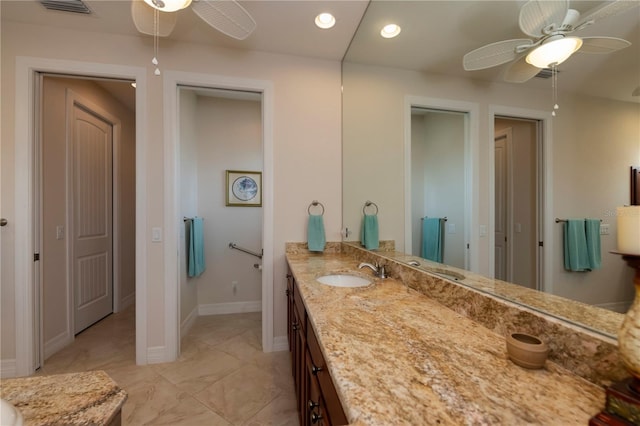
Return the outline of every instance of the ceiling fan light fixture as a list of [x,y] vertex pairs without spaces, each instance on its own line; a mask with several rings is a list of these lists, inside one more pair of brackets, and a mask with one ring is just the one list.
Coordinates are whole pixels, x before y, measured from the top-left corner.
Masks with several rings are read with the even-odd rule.
[[546,68],[559,65],[567,59],[582,46],[582,40],[577,37],[561,37],[542,44],[531,51],[526,57],[526,62],[538,68]]
[[395,24],[388,24],[383,27],[380,33],[382,37],[387,38],[392,38],[397,36],[401,32],[401,28],[399,25]]
[[174,12],[185,8],[190,5],[192,0],[144,0],[145,3],[154,8],[164,12]]
[[323,12],[316,16],[315,21],[316,26],[322,29],[327,29],[331,28],[335,25],[336,21],[335,17],[331,14],[327,12]]

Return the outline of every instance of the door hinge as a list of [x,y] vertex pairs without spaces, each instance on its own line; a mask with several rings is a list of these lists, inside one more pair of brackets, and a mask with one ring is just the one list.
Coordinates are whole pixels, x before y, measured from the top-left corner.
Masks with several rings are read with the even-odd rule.
[[539,247],[543,247],[543,241],[539,241],[538,244]]
[[38,261],[40,260],[40,256],[39,253],[34,253],[34,262]]

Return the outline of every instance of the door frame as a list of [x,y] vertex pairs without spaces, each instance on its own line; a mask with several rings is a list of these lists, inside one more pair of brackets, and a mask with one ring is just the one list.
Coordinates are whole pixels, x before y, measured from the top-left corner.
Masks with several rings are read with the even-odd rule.
[[495,245],[495,159],[493,154],[495,149],[495,118],[500,117],[538,121],[537,144],[537,152],[539,160],[537,170],[539,175],[538,180],[538,193],[537,198],[539,202],[537,207],[538,215],[538,222],[537,237],[539,242],[543,242],[543,246],[539,246],[537,251],[538,275],[536,286],[537,290],[545,292],[553,292],[552,263],[554,252],[552,243],[553,239],[553,158],[552,117],[551,112],[547,111],[517,108],[509,106],[489,104],[488,128],[490,139],[488,154],[489,164],[489,233],[489,277],[495,277],[495,254],[493,249]]
[[175,71],[165,71],[163,75],[164,85],[164,145],[165,197],[165,266],[165,300],[175,300],[176,304],[166,304],[165,326],[167,345],[174,344],[167,351],[178,356],[179,348],[180,314],[179,310],[180,302],[179,234],[183,221],[180,210],[179,183],[179,173],[178,96],[179,86],[190,86],[207,88],[257,92],[262,94],[263,164],[263,196],[262,205],[263,211],[262,238],[263,246],[262,279],[262,345],[264,353],[274,351],[273,306],[273,240],[274,218],[273,191],[273,128],[274,90],[272,81],[231,77],[220,75]]
[[15,234],[23,237],[15,239],[15,283],[21,283],[15,286],[15,353],[16,359],[15,370],[16,376],[27,376],[35,372],[36,352],[37,314],[34,301],[38,295],[36,279],[39,275],[39,264],[32,259],[38,244],[35,239],[39,236],[35,221],[39,201],[35,200],[36,192],[37,128],[39,115],[36,111],[39,73],[54,73],[81,76],[133,80],[137,82],[136,99],[136,288],[136,364],[147,364],[147,247],[147,220],[145,188],[147,155],[146,112],[147,75],[146,68],[120,65],[20,56],[16,57],[15,76]]
[[412,204],[411,195],[411,111],[412,107],[465,113],[465,156],[464,163],[465,175],[464,179],[465,185],[464,195],[465,215],[465,241],[468,246],[465,251],[465,269],[477,272],[479,271],[479,241],[477,233],[470,231],[476,229],[479,223],[479,150],[475,147],[479,147],[479,105],[475,103],[428,97],[406,95],[404,101],[404,173],[405,213],[404,217],[405,225],[405,245],[404,250],[407,254],[412,252],[411,224]]

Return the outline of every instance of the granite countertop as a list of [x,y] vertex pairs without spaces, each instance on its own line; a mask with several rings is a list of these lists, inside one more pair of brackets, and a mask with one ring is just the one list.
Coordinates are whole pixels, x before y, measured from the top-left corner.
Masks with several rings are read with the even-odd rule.
[[88,372],[8,379],[3,379],[0,391],[0,396],[11,403],[21,412],[26,425],[108,425],[118,414],[127,398],[126,392],[122,389],[103,371],[92,371]]
[[320,255],[299,253],[286,255],[300,292],[346,414],[351,423],[361,425],[398,424],[533,424],[550,425],[585,424],[604,407],[604,389],[548,361],[542,370],[527,370],[513,364],[507,357],[504,338],[470,319],[451,310],[394,279],[375,279],[372,285],[360,288],[338,288],[320,284],[314,278],[329,272],[351,271],[370,276],[365,270],[357,270],[357,260],[341,253]]

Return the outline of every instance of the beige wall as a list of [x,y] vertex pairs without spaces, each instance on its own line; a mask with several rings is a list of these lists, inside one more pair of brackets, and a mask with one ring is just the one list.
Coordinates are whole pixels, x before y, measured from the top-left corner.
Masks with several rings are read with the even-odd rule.
[[[489,131],[490,108],[497,106],[525,110],[550,111],[552,90],[535,90],[512,84],[493,84],[439,75],[430,75],[413,71],[348,63],[343,65],[343,162],[345,166],[343,196],[344,224],[350,228],[359,223],[363,200],[370,199],[379,205],[380,239],[394,239],[397,247],[404,247],[404,100],[406,95],[419,96],[477,103],[479,108],[479,146],[473,147],[479,156],[478,191],[479,225],[489,226],[489,167],[493,136]],[[615,207],[629,203],[629,165],[640,163],[640,104],[573,96],[560,92],[560,109],[557,117],[552,120],[553,146],[550,155],[552,162],[553,213],[545,220],[553,222],[554,217],[599,217],[610,224],[610,235],[602,238],[603,269],[584,274],[569,273],[563,270],[562,249],[562,228],[554,224],[552,241],[544,242],[552,246],[554,255],[550,260],[554,275],[547,285],[556,294],[586,302],[603,304],[631,301],[634,289],[629,285],[632,272],[618,256],[610,253],[616,245]],[[479,237],[477,273],[489,274],[489,237]],[[479,229],[471,229],[473,233],[479,234]]]
[[[121,309],[135,300],[135,194],[133,190],[135,179],[135,113],[115,99],[95,83],[86,80],[45,77],[43,89],[42,178],[43,185],[42,212],[42,247],[40,251],[42,260],[43,318],[43,336],[46,357],[61,349],[61,344],[70,342],[74,334],[73,325],[67,321],[68,313],[74,308],[69,306],[71,289],[68,276],[69,261],[67,254],[71,242],[67,220],[68,212],[67,201],[69,197],[67,185],[67,175],[69,168],[67,153],[67,90],[72,90],[74,95],[116,118],[120,129],[114,143],[114,222],[113,235],[115,244],[113,256],[114,266],[114,285],[118,286],[117,292],[119,300],[113,300]],[[64,228],[64,238],[58,239],[56,229],[59,225]]]
[[[161,70],[175,70],[272,81],[274,89],[274,117],[273,128],[274,150],[274,245],[268,248],[274,253],[274,336],[284,338],[286,334],[285,276],[286,272],[284,246],[286,241],[304,241],[306,237],[306,208],[314,198],[324,203],[326,210],[324,218],[328,241],[340,240],[341,208],[341,78],[339,62],[247,51],[218,49],[205,45],[187,44],[165,41],[160,44],[159,58]],[[150,60],[153,49],[152,38],[120,36],[3,22],[1,35],[2,65],[2,214],[11,222],[15,207],[14,148],[15,57],[25,56],[144,67],[148,70],[145,102],[148,114],[141,122],[148,141],[144,180],[148,227],[161,227],[164,222],[163,89],[162,77],[154,76]],[[164,269],[157,266],[164,262],[163,244],[146,241],[147,271],[147,347],[164,347]],[[16,237],[8,226],[2,229],[2,360],[15,358],[15,313],[13,308],[14,284],[14,246]],[[174,299],[165,303],[178,303]]]

